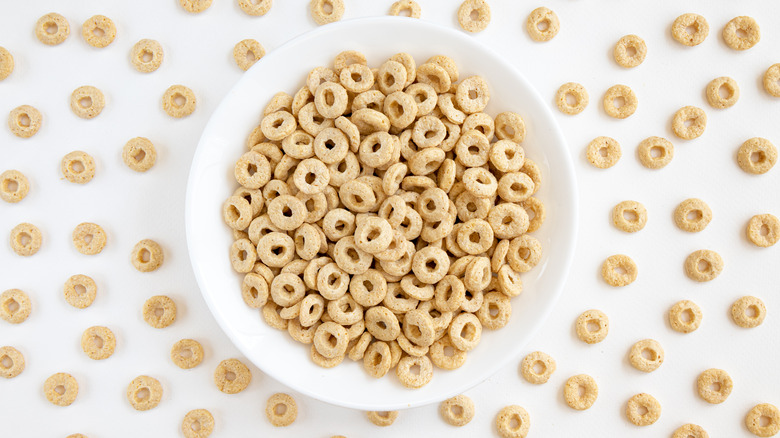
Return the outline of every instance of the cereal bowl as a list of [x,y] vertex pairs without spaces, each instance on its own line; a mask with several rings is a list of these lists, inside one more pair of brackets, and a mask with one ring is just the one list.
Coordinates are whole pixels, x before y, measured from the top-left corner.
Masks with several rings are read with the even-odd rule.
[[[577,203],[573,165],[564,140],[550,110],[531,85],[510,62],[464,33],[422,21],[395,17],[379,17],[352,20],[331,24],[302,35],[269,53],[249,70],[226,96],[212,116],[202,135],[191,167],[186,200],[186,229],[191,262],[204,299],[218,323],[242,353],[262,371],[299,392],[326,402],[356,409],[380,411],[401,409],[437,402],[463,392],[487,378],[518,355],[550,312],[562,291],[573,256],[576,237]],[[457,64],[462,76],[481,75],[488,81],[492,97],[485,112],[492,115],[513,110],[524,118],[527,134],[523,144],[527,156],[539,165],[543,182],[536,196],[546,204],[546,221],[534,235],[543,245],[542,259],[536,267],[523,275],[523,293],[512,300],[512,315],[506,327],[495,331],[483,330],[481,345],[469,352],[465,365],[456,370],[447,371],[436,368],[431,382],[419,389],[406,389],[393,374],[380,379],[371,378],[363,369],[362,362],[345,361],[335,368],[322,369],[310,360],[310,347],[293,341],[286,332],[276,330],[267,325],[258,311],[247,306],[241,296],[242,275],[233,271],[228,255],[233,233],[222,220],[222,204],[237,187],[233,174],[234,163],[246,149],[246,137],[259,122],[265,105],[278,90],[292,94],[300,88],[308,72],[316,66],[331,66],[334,56],[345,50],[356,50],[365,54],[371,66],[377,65],[397,52],[409,52],[418,63],[438,54],[450,56]]]

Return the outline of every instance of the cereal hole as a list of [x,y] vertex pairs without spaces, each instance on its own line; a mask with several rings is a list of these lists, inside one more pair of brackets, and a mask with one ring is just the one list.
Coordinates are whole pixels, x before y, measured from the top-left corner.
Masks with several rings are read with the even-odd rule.
[[756,151],[751,154],[750,157],[751,162],[757,163],[761,163],[765,161],[766,157],[765,153],[762,151]]
[[82,97],[78,102],[81,107],[83,108],[87,108],[92,106],[92,101],[91,97],[87,96],[86,97]]
[[13,193],[17,191],[18,189],[18,184],[15,180],[9,179],[3,181],[3,191]]
[[193,355],[193,353],[191,349],[189,348],[185,348],[181,350],[180,349],[179,356],[184,359],[188,359],[192,357]]
[[495,317],[497,316],[499,312],[499,308],[497,304],[491,302],[488,306],[488,312],[491,317]]
[[600,330],[600,325],[598,321],[596,320],[589,320],[586,325],[586,328],[588,332],[596,332]]
[[542,32],[546,31],[550,26],[550,21],[547,19],[543,19],[537,23],[537,29]]
[[386,323],[383,321],[379,321],[377,324],[378,327],[382,330],[386,330],[388,328]]
[[693,118],[689,118],[685,120],[683,124],[684,124],[685,128],[689,128],[695,123],[695,119]]
[[410,367],[409,372],[411,375],[418,376],[421,374],[421,369],[419,365],[417,364],[415,364]]
[[772,421],[771,420],[768,416],[764,415],[762,415],[759,419],[759,421],[758,422],[760,427],[765,427],[769,426]]
[[159,318],[163,316],[164,312],[164,309],[160,307],[156,307],[153,312],[155,316]]
[[92,342],[96,349],[102,349],[104,345],[104,341],[101,337],[96,335],[92,337]]
[[54,390],[57,394],[62,395],[65,393],[65,387],[62,385],[57,385],[54,389]]
[[618,109],[624,106],[625,104],[625,98],[622,96],[617,96],[613,101],[613,106]]
[[144,387],[145,388],[141,388],[137,391],[136,392],[134,396],[136,400],[140,402],[149,398],[151,394],[149,389]]
[[503,226],[504,225],[508,225],[512,223],[513,222],[513,218],[510,216],[505,216],[502,221]]
[[745,310],[745,316],[751,319],[755,318],[757,316],[759,312],[757,306],[753,305],[749,305]]
[[714,382],[710,385],[709,389],[712,391],[716,392],[720,392],[721,390],[721,386],[720,382]]
[[770,231],[768,226],[765,224],[761,226],[759,230],[759,234],[762,236],[766,236],[768,235]]
[[316,179],[316,175],[314,172],[311,172],[307,173],[304,179],[307,184],[313,184]]
[[19,303],[15,300],[12,297],[10,300],[5,303],[6,308],[8,312],[8,313],[12,314],[18,311],[20,307]]
[[25,232],[23,232],[19,234],[17,238],[17,242],[22,246],[28,246],[32,240],[30,235]]
[[69,163],[69,167],[68,165],[70,171],[77,174],[82,173],[85,169],[85,167],[82,161],[78,160],[74,160]]
[[55,34],[59,31],[58,26],[55,22],[48,22],[44,25],[46,33],[51,34]]
[[104,37],[105,35],[105,34],[104,30],[98,27],[94,27],[96,28],[93,28],[92,33],[95,37],[100,38]]
[[333,4],[329,1],[326,0],[322,5],[322,11],[327,15],[328,15],[332,14],[334,9]]
[[509,428],[512,430],[518,430],[521,424],[521,420],[519,416],[515,413],[511,418],[509,422]]
[[627,46],[626,49],[626,55],[629,57],[634,57],[637,55],[637,51],[635,47],[633,46]]
[[469,236],[469,241],[474,243],[478,243],[480,241],[480,237],[479,233],[475,232],[472,232]]
[[455,355],[455,351],[454,347],[450,346],[445,346],[443,350],[443,354],[447,357],[452,357]]
[[533,364],[532,369],[534,374],[541,375],[545,373],[547,369],[546,365],[542,362],[542,361],[538,360]]
[[186,98],[181,94],[179,93],[175,93],[172,98],[172,102],[174,106],[179,107],[179,108],[184,106],[186,102]]
[[282,212],[283,216],[288,217],[292,217],[293,213],[290,207],[288,206],[284,206]]
[[603,147],[599,149],[599,153],[602,157],[606,157],[608,154],[608,149],[605,147]]
[[153,58],[153,54],[149,51],[147,50],[143,50],[139,56],[139,60],[145,63],[151,62]]
[[726,86],[725,82],[718,88],[718,92],[719,96],[723,99],[730,99],[733,95],[733,90]]
[[144,150],[140,149],[138,151],[133,157],[134,160],[140,163],[142,161],[143,161],[146,156],[146,152]]
[[17,120],[17,124],[25,128],[30,126],[31,121],[29,115],[23,113],[18,116]]
[[463,417],[464,411],[462,407],[458,405],[454,405],[450,407],[450,411],[453,416],[457,418],[459,418]]
[[620,266],[616,266],[613,270],[617,275],[624,275],[627,273],[624,267]]
[[747,33],[744,29],[740,28],[737,28],[736,33],[737,37],[741,39],[747,37]]
[[14,363],[12,359],[7,355],[3,355],[0,359],[0,366],[1,366],[6,369],[10,369],[13,365]]
[[646,406],[640,405],[637,409],[637,414],[640,416],[645,416],[648,412],[648,410]]
[[531,252],[529,248],[528,248],[523,247],[518,250],[518,254],[520,258],[526,261],[530,258],[531,254]]
[[[232,221],[236,221],[240,218],[240,213],[236,206],[232,205],[230,205],[227,211],[230,220]],[[143,255],[139,253],[139,260],[143,261],[142,256]],[[141,253],[142,253],[147,250],[142,250]]]
[[707,261],[702,259],[698,261],[697,265],[697,269],[701,272],[708,272],[711,268],[711,264]]
[[347,256],[352,260],[357,263],[360,259],[360,257],[356,250],[353,248],[349,248],[347,251]]
[[681,321],[685,323],[689,323],[693,321],[694,319],[694,314],[692,310],[690,309],[685,309],[682,313],[681,311],[680,317]]
[[568,91],[565,95],[566,103],[568,106],[572,106],[572,107],[577,105],[577,100],[576,96],[572,93]]
[[633,222],[637,222],[638,220],[638,215],[636,211],[632,210],[627,210],[623,211],[623,217],[626,221]]
[[476,9],[472,9],[469,15],[469,18],[474,21],[478,21],[480,16],[479,11]]
[[685,28],[685,32],[692,36],[697,33],[698,33],[699,29],[698,23],[693,23]]
[[656,351],[646,348],[641,351],[641,353],[642,357],[647,360],[652,361],[656,361],[658,357]]
[[235,380],[237,376],[236,375],[233,371],[227,371],[225,374],[225,379],[229,381],[233,381]]
[[287,411],[287,407],[284,403],[279,403],[274,406],[274,413],[279,416],[284,416]]
[[586,388],[582,385],[578,385],[578,398],[581,398],[585,396],[586,392]]
[[695,210],[691,210],[686,216],[686,219],[690,221],[698,221],[702,219],[703,215],[702,211],[698,209],[693,209]]
[[649,150],[651,158],[663,158],[665,155],[665,151],[662,147],[658,146],[653,146],[655,147],[651,147],[650,152]]
[[479,96],[476,90],[470,89],[468,92],[468,97],[473,100],[478,98]]
[[201,427],[201,426],[200,422],[196,419],[191,423],[190,428],[196,433],[200,431]]

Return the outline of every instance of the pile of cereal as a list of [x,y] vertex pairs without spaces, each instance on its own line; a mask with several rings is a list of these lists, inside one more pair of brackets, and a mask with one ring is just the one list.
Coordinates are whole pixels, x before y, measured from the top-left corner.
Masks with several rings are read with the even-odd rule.
[[243,298],[250,307],[260,308],[268,325],[288,331],[292,338],[311,347],[311,360],[326,369],[338,365],[345,357],[362,362],[369,375],[380,378],[393,368],[404,387],[419,388],[430,381],[434,367],[457,369],[480,340],[482,329],[496,330],[507,324],[511,313],[510,299],[522,292],[521,274],[532,269],[541,259],[541,243],[531,235],[544,220],[544,205],[533,195],[540,186],[540,171],[520,147],[525,135],[524,122],[517,113],[503,112],[494,118],[484,112],[490,97],[487,81],[476,75],[459,80],[458,68],[450,57],[437,55],[418,66],[410,54],[398,53],[373,70],[362,53],[347,50],[336,57],[332,68],[318,67],[309,72],[305,85],[293,96],[278,92],[265,109],[260,125],[248,136],[248,151],[237,161],[234,174],[240,186],[223,206],[224,221],[235,231],[230,257],[233,268],[244,275]]

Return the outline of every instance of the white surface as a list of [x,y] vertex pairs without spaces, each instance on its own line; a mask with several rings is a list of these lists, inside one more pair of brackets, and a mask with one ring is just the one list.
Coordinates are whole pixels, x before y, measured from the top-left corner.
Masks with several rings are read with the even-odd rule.
[[[551,310],[560,294],[572,260],[576,235],[576,188],[571,160],[562,136],[546,104],[527,81],[503,59],[469,37],[451,29],[419,21],[392,17],[348,21],[320,28],[288,43],[257,63],[229,93],[215,112],[205,129],[194,158],[189,180],[185,212],[188,244],[195,274],[205,299],[220,325],[241,351],[262,370],[292,388],[323,401],[356,409],[381,411],[408,408],[441,401],[458,394],[481,382],[518,355]],[[233,240],[232,232],[223,222],[221,206],[238,186],[232,173],[236,160],[246,151],[245,138],[258,124],[264,106],[258,102],[267,102],[280,90],[294,96],[312,67],[331,64],[335,55],[350,48],[368,54],[369,65],[377,66],[395,53],[407,51],[420,63],[438,53],[451,54],[463,78],[482,73],[490,85],[491,99],[485,111],[493,116],[505,111],[515,111],[524,118],[527,134],[523,144],[528,158],[538,162],[543,183],[535,196],[546,204],[547,217],[544,226],[533,235],[539,239],[544,249],[542,258],[536,268],[522,276],[524,293],[512,301],[513,312],[509,324],[499,331],[484,330],[479,348],[469,352],[466,364],[453,373],[436,369],[430,383],[416,390],[404,388],[392,373],[381,379],[373,378],[363,371],[362,362],[345,361],[336,368],[325,370],[310,361],[310,346],[292,342],[288,333],[271,328],[263,321],[259,311],[248,307],[240,296],[242,276],[235,273],[226,254]],[[349,42],[351,35],[360,35],[356,42]],[[398,35],[389,40],[385,35]]]
[[[44,247],[32,258],[22,259],[0,244],[0,289],[18,287],[29,292],[35,309],[27,322],[14,327],[0,320],[0,345],[17,345],[27,358],[27,369],[17,378],[0,381],[0,411],[4,420],[2,435],[15,437],[64,436],[79,431],[90,437],[180,436],[179,421],[189,409],[206,408],[215,413],[215,436],[430,436],[496,436],[492,422],[498,409],[513,402],[527,408],[531,416],[531,436],[667,436],[685,421],[703,425],[713,437],[751,437],[743,425],[744,414],[757,402],[780,404],[780,332],[779,247],[759,250],[746,241],[743,227],[753,214],[769,212],[780,216],[780,168],[758,177],[745,174],[736,166],[735,152],[744,139],[761,135],[780,145],[780,102],[765,95],[759,79],[768,66],[780,61],[780,4],[765,1],[664,3],[554,0],[544,3],[561,18],[561,32],[549,43],[533,43],[523,29],[525,18],[538,4],[492,0],[493,22],[475,39],[491,44],[521,70],[549,102],[562,82],[577,81],[588,89],[592,102],[582,114],[571,117],[556,113],[574,158],[581,199],[580,233],[575,261],[562,301],[525,351],[543,350],[557,359],[558,370],[547,384],[535,387],[522,380],[515,361],[466,394],[474,399],[478,416],[465,428],[448,427],[438,416],[436,404],[404,411],[390,429],[374,427],[361,412],[329,405],[295,393],[300,413],[294,426],[274,430],[262,415],[267,396],[286,388],[254,368],[250,388],[237,395],[221,394],[211,382],[213,370],[222,358],[241,357],[215,323],[199,294],[186,254],[183,211],[188,167],[203,126],[223,96],[242,74],[232,60],[232,46],[243,38],[255,38],[269,50],[313,27],[303,0],[277,1],[268,16],[256,18],[243,15],[234,1],[217,0],[209,10],[196,16],[185,14],[174,0],[125,2],[63,1],[0,2],[0,44],[13,52],[17,66],[13,74],[0,83],[0,116],[20,104],[32,104],[44,112],[44,126],[34,138],[22,141],[0,127],[0,168],[18,168],[31,179],[31,194],[19,205],[0,204],[0,231],[4,234],[22,220],[37,224],[44,233]],[[715,213],[707,230],[692,236],[675,229],[671,217],[675,204],[692,195],[706,200]],[[719,35],[724,24],[736,15],[752,15],[762,27],[762,42],[744,53],[728,50]],[[681,266],[687,254],[702,247],[716,250],[725,258],[725,271],[713,282],[697,285],[685,277]],[[695,392],[696,375],[711,366],[726,369],[735,381],[735,389],[725,404],[708,406]],[[124,397],[127,384],[140,373],[158,377],[166,390],[161,405],[150,412],[134,412]],[[563,403],[562,385],[570,375],[587,372],[600,384],[600,397],[590,410],[576,413]],[[121,163],[120,148],[130,137],[147,135],[158,146],[159,162],[148,174],[135,174]],[[675,159],[659,172],[643,169],[634,156],[636,144],[649,135],[662,135],[676,143]],[[598,277],[602,260],[615,252],[630,254],[639,266],[639,280],[624,289],[611,289]],[[702,138],[688,142],[675,139],[669,127],[673,111],[688,103],[705,109],[710,120]],[[59,160],[76,148],[90,152],[98,162],[98,176],[83,188],[59,179]],[[118,342],[116,354],[102,363],[88,359],[78,346],[83,329],[101,323],[114,329]],[[705,15],[712,30],[702,46],[682,47],[668,35],[673,18],[688,11]],[[639,98],[639,110],[625,121],[609,119],[599,105],[605,89],[618,82],[632,86]],[[597,307],[610,315],[611,333],[600,345],[585,345],[574,336],[573,321],[581,311]],[[650,217],[647,228],[633,235],[622,234],[609,223],[611,207],[626,198],[644,202]],[[83,221],[99,222],[109,234],[109,245],[98,257],[81,256],[69,244],[72,227]],[[659,340],[667,351],[664,365],[649,375],[632,369],[625,358],[632,343],[648,336]],[[170,294],[180,307],[177,322],[162,331],[146,326],[139,313],[146,298],[159,293]],[[59,370],[72,373],[81,384],[77,401],[67,409],[50,405],[41,393],[44,379]],[[190,86],[198,96],[198,109],[187,119],[172,120],[159,109],[162,92],[174,82]],[[748,330],[737,328],[729,318],[730,303],[746,293],[762,297],[770,313],[762,326]],[[127,60],[131,45],[143,37],[159,39],[167,52],[161,69],[147,76],[136,72]],[[69,111],[69,93],[82,84],[96,85],[106,93],[107,107],[95,120],[80,120]],[[615,168],[603,171],[589,166],[584,157],[584,146],[599,134],[620,140],[625,155]],[[90,309],[76,310],[65,303],[60,288],[73,273],[91,274],[99,284],[98,298]],[[654,395],[664,405],[661,419],[651,427],[637,428],[623,414],[626,399],[640,391]],[[71,23],[71,37],[61,46],[47,47],[36,40],[31,29],[38,17],[53,10],[64,14]],[[119,27],[116,41],[106,49],[89,48],[79,36],[80,23],[97,12],[111,17]],[[665,319],[667,309],[679,299],[693,299],[705,312],[700,330],[684,336],[671,330]],[[129,251],[142,238],[156,238],[166,249],[166,263],[156,273],[140,274],[130,266]],[[648,43],[648,57],[640,67],[624,71],[610,56],[616,39],[632,32]],[[711,79],[725,74],[740,84],[741,99],[727,110],[709,109],[702,90]],[[184,337],[199,339],[206,349],[206,360],[192,371],[179,370],[168,359],[171,344]],[[455,28],[456,1],[421,0],[424,18]],[[345,18],[384,15],[393,1],[347,1]]]

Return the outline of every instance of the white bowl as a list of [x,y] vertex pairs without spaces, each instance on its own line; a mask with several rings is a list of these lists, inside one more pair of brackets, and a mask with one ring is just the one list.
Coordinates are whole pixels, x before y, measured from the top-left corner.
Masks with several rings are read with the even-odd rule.
[[[563,138],[547,104],[511,63],[465,33],[415,19],[392,17],[379,17],[351,20],[327,25],[300,36],[269,53],[249,70],[226,96],[212,116],[204,131],[193,160],[186,197],[186,229],[190,257],[203,297],[220,326],[244,355],[264,372],[299,392],[329,403],[357,409],[382,411],[407,408],[437,402],[460,393],[481,382],[519,355],[521,350],[548,315],[562,290],[573,256],[576,237],[577,203],[573,166]],[[276,92],[283,91],[292,94],[301,87],[309,70],[318,66],[331,66],[335,55],[349,48],[365,53],[371,66],[376,66],[397,52],[409,52],[420,64],[433,55],[443,54],[455,59],[462,78],[476,73],[487,78],[491,91],[491,100],[486,112],[494,116],[503,111],[516,111],[526,122],[527,135],[523,145],[528,156],[540,165],[543,182],[537,195],[546,205],[547,219],[535,235],[543,244],[543,257],[538,266],[523,276],[524,292],[512,300],[513,311],[509,325],[497,331],[484,330],[480,345],[469,353],[465,365],[454,371],[435,369],[430,383],[419,389],[407,389],[400,384],[392,371],[382,379],[371,378],[362,368],[362,362],[347,360],[334,369],[322,369],[310,361],[308,348],[292,340],[287,333],[270,328],[258,312],[244,304],[240,292],[242,276],[232,271],[228,254],[233,235],[220,216],[222,203],[238,187],[232,175],[234,164],[244,151],[246,137],[259,122],[264,106]]]

